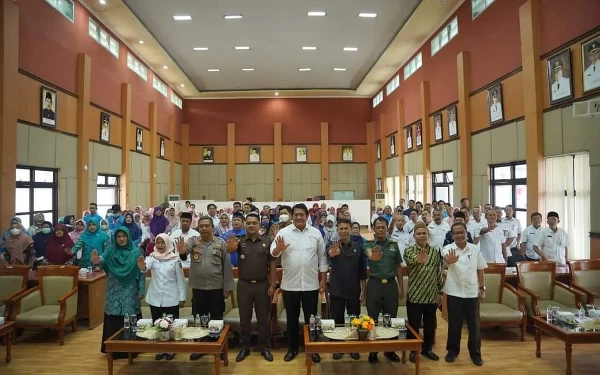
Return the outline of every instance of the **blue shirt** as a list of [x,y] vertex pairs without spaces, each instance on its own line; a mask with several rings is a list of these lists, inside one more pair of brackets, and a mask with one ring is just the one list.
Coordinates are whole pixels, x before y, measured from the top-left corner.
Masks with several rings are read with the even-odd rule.
[[105,220],[108,222],[108,223],[110,230],[114,232],[114,229],[119,227],[123,225],[124,221],[124,216],[120,215],[117,217],[110,217]]
[[96,218],[98,222],[102,222],[100,221],[104,219],[99,215],[97,214],[91,214],[82,218],[87,227],[90,219],[95,218]]
[[[235,229],[230,230],[224,233],[221,237],[226,242],[229,236],[233,236],[239,238],[240,238],[246,235],[245,227],[237,230]],[[229,253],[230,257],[231,263],[233,267],[237,267],[238,265],[238,254],[237,252]]]

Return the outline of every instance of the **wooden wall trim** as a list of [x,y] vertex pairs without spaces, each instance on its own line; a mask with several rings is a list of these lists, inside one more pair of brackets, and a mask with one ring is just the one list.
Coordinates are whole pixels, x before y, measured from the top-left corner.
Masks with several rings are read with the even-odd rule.
[[375,192],[375,168],[374,168],[376,156],[375,143],[375,135],[374,122],[369,122],[366,124],[367,146],[368,153],[367,162],[367,185],[368,199],[373,199]]
[[228,123],[227,126],[227,191],[228,199],[232,200],[236,200],[236,165],[235,132],[235,123]]
[[379,119],[380,135],[379,133],[381,144],[380,148],[381,150],[381,164],[380,168],[381,172],[382,187],[382,191],[387,194],[387,165],[386,160],[389,153],[389,149],[387,143],[385,135],[385,116],[382,112]]
[[189,179],[189,135],[190,127],[187,123],[182,125],[182,136],[181,134],[182,142],[182,157],[181,155],[182,163],[182,198],[187,199],[190,197],[189,190],[190,192]]
[[282,153],[282,133],[281,122],[275,122],[274,125],[274,180],[274,195],[275,201],[279,201],[283,200],[283,182]]
[[155,102],[150,102],[149,107],[150,138],[150,154],[149,173],[150,187],[149,189],[150,195],[149,199],[151,207],[155,207],[158,205],[156,184],[157,184],[156,174],[157,164],[157,153],[158,146],[157,127],[158,115],[157,110],[157,106]]
[[488,89],[488,88],[500,83],[510,77],[516,74],[517,74],[523,70],[523,67],[519,67],[514,70],[505,74],[502,76],[493,81],[488,83],[481,87],[477,89],[476,89],[469,94],[469,96],[473,96]]
[[77,152],[77,212],[82,212],[89,206],[89,153],[90,127],[87,123],[91,109],[90,105],[91,89],[91,57],[86,54],[78,54],[77,61],[77,87],[78,91],[77,112],[77,131],[78,135]]
[[[430,90],[428,81],[423,81],[420,86],[421,100],[421,117],[422,125],[421,130],[423,164],[422,168],[423,178],[423,200],[426,202],[430,202],[432,193],[432,178],[430,168],[430,118],[427,113],[430,113]],[[415,133],[415,146],[416,144],[416,131]]]
[[[458,54],[457,59],[458,94],[459,100],[457,106],[458,134],[460,138],[460,167],[461,171],[460,176],[460,187],[461,197],[467,197],[472,200],[472,141],[470,107],[470,99],[468,89],[470,86],[470,54],[466,50]],[[457,138],[452,138],[447,141],[455,140]]]
[[330,187],[328,178],[329,174],[329,127],[327,122],[321,122],[321,164],[322,162],[321,171],[321,186],[322,188],[321,193],[326,199],[330,199],[331,197]]
[[133,131],[131,125],[131,97],[132,89],[130,83],[121,83],[121,110],[123,115],[122,120],[122,130],[121,168],[120,185],[120,203],[122,207],[129,207],[130,199],[131,180],[130,165],[131,155],[129,150],[132,139]]
[[165,150],[165,156],[170,153],[169,164],[169,193],[175,193],[176,180],[175,165],[175,125],[175,116],[171,113],[169,120],[169,131],[168,154]]
[[[404,103],[403,99],[398,99],[396,102],[396,111],[397,133],[398,134],[395,141],[396,153],[399,157],[398,166],[398,173],[400,185],[400,198],[404,197],[405,193],[407,190],[405,174],[404,155],[406,150],[406,146],[404,134]],[[398,204],[401,202],[394,202],[394,204]]]

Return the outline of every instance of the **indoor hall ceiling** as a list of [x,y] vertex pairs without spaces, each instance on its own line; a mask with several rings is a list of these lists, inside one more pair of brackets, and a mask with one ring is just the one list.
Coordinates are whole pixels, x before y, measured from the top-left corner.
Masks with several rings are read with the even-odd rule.
[[[318,89],[355,90],[371,70],[422,0],[158,0],[122,0],[200,92],[263,90],[313,90]],[[325,17],[308,17],[308,11],[325,11]],[[190,15],[191,21],[174,21],[174,15]],[[358,13],[377,13],[375,18],[361,18]],[[242,15],[242,19],[225,19],[224,15]],[[344,51],[344,47],[357,47],[357,52]],[[250,50],[235,50],[235,46],[250,47]],[[197,51],[193,47],[205,47],[209,50]],[[303,47],[317,47],[317,50],[303,50]],[[145,46],[137,46],[136,50],[142,50]],[[309,67],[311,71],[298,71]],[[220,72],[208,72],[217,68]],[[241,69],[255,69],[246,72]],[[344,71],[334,71],[341,67]]]

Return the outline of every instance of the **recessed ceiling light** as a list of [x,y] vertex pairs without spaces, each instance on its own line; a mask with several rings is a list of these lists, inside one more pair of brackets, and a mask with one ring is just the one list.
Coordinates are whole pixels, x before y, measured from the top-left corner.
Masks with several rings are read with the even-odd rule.
[[350,51],[354,52],[358,51],[358,48],[356,47],[344,47],[343,50],[346,51]]
[[138,44],[139,43],[140,44],[144,44],[144,41],[143,40],[139,40]]
[[344,68],[334,68],[334,71],[345,71],[348,69]]
[[193,49],[196,51],[206,51],[209,49],[206,47],[194,47]]
[[208,72],[220,72],[220,69],[207,69]]
[[185,87],[185,84],[180,84],[180,87],[183,87],[181,88]]
[[192,17],[189,15],[174,15],[173,18],[176,21],[188,21],[192,20]]
[[242,17],[242,15],[240,14],[238,15],[224,15],[224,19],[241,19]]
[[305,50],[315,50],[318,48],[314,46],[303,46],[302,49]]
[[326,16],[326,12],[322,11],[309,11],[308,14],[308,16],[317,17],[322,17]]
[[298,70],[301,72],[311,71],[311,68],[299,68]]
[[105,5],[106,4],[106,0],[99,0],[99,2],[101,5]]
[[377,13],[359,13],[359,17],[366,18],[373,18],[377,17]]
[[163,65],[162,68],[166,70],[167,68],[168,70],[168,66],[167,65]]
[[237,50],[248,50],[251,48],[248,46],[235,46],[234,48]]
[[252,68],[242,68],[242,71],[253,71],[256,69]]
[[279,96],[279,92],[275,92],[274,96],[275,94],[275,96]]

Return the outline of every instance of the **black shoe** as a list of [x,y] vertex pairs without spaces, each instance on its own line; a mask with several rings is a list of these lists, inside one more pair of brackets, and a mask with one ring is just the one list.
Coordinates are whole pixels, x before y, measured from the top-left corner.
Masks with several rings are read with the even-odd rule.
[[473,364],[477,366],[481,366],[483,365],[483,361],[481,357],[473,357],[472,360]]
[[315,363],[320,363],[321,361],[320,355],[317,353],[313,353],[311,357],[312,357],[312,362]]
[[350,357],[354,360],[359,360],[360,358],[360,354],[358,353],[350,353]]
[[416,352],[410,352],[409,357],[409,361],[412,363],[416,363]]
[[334,360],[338,360],[342,358],[343,357],[343,353],[333,353],[332,357]]
[[452,363],[456,361],[457,355],[454,354],[449,352],[445,357],[445,361],[449,363]]
[[370,353],[368,359],[369,363],[377,363],[378,361],[377,357],[377,353]]
[[173,353],[168,353],[164,355],[166,356],[165,357],[167,361],[170,361],[174,359],[175,358],[175,354]]
[[264,359],[270,362],[274,361],[273,360],[273,357],[271,351],[267,349],[263,349],[265,350],[261,351],[261,355],[265,358]]
[[433,361],[439,361],[439,356],[434,353],[435,352],[429,351],[421,351],[421,355],[428,358],[429,359]]
[[288,351],[284,357],[284,361],[286,362],[290,362],[291,361],[297,356],[298,352],[296,351]]
[[238,354],[236,358],[236,362],[240,362],[244,360],[246,357],[250,355],[250,350],[246,349],[245,350],[241,350]]
[[400,362],[401,360],[399,356],[394,352],[387,352],[383,354],[386,356],[384,357],[386,357],[393,362]]
[[163,359],[166,355],[166,353],[158,353],[157,355],[156,353],[155,360],[159,361]]
[[193,353],[191,354],[190,354],[189,358],[191,361],[195,361],[199,359],[204,355],[200,353]]

